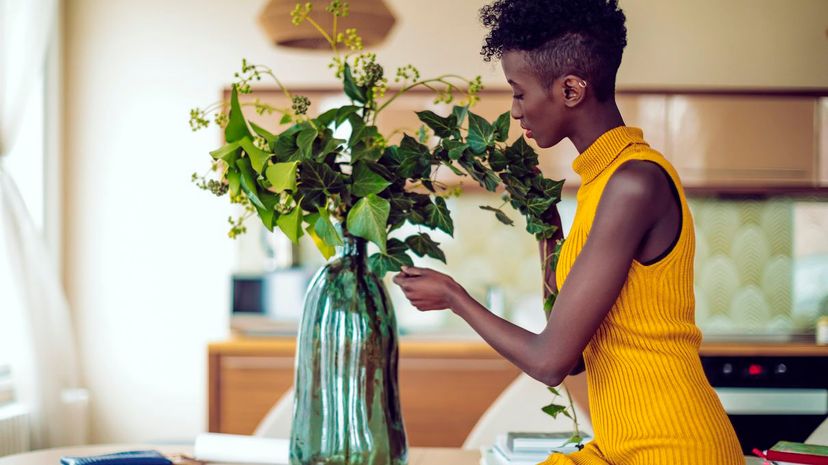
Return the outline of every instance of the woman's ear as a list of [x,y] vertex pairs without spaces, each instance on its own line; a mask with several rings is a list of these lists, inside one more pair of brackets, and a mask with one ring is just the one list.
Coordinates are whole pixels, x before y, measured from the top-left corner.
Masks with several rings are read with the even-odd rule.
[[566,75],[561,81],[560,91],[562,95],[565,106],[572,108],[584,101],[587,92],[588,84],[585,80],[575,75]]

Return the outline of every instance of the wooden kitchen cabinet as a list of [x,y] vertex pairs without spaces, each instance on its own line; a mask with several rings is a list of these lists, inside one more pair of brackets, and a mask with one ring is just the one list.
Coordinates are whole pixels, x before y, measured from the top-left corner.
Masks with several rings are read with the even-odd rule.
[[[410,446],[459,447],[486,409],[519,374],[519,370],[501,357],[485,344],[477,342],[444,342],[403,340],[400,345],[399,381],[403,415]],[[261,340],[240,339],[210,344],[209,349],[209,431],[236,434],[251,434],[272,406],[292,387],[294,372],[293,362],[295,343],[293,337]]]

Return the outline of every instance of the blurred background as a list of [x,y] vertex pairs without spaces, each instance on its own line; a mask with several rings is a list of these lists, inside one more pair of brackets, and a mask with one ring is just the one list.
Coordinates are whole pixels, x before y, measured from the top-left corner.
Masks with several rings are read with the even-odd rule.
[[[340,88],[328,67],[328,52],[277,46],[261,19],[269,0],[50,0],[0,0],[3,132],[0,147],[3,228],[0,279],[0,404],[29,406],[33,447],[82,442],[188,441],[208,427],[207,344],[233,337],[265,338],[292,335],[306,282],[323,261],[310,242],[292,246],[249,220],[247,234],[234,241],[227,238],[227,217],[238,213],[227,201],[201,192],[190,181],[191,173],[209,169],[209,152],[220,146],[222,134],[215,126],[193,134],[188,125],[189,110],[223,98],[243,60],[269,65],[287,87],[325,93]],[[814,341],[817,319],[828,314],[828,2],[821,0],[667,0],[621,0],[630,36],[618,77],[619,101],[628,124],[644,127],[646,139],[676,165],[687,189],[697,233],[696,281],[697,321],[708,339],[749,343]],[[422,259],[414,262],[446,271],[495,311],[529,329],[543,327],[538,248],[519,219],[514,227],[503,226],[477,205],[500,202],[492,195],[471,186],[449,204],[457,229],[454,238],[434,234],[447,254],[448,266]],[[394,23],[374,50],[387,73],[411,63],[426,77],[447,73],[484,77],[483,104],[494,116],[509,109],[510,95],[498,63],[483,63],[479,53],[484,31],[477,17],[482,0],[384,0]],[[403,335],[441,340],[472,340],[476,337],[451,312],[418,313],[389,285]],[[576,154],[569,141],[540,155],[546,176],[568,179],[561,210],[565,231],[574,214],[577,179],[569,165]],[[281,28],[292,28],[286,16],[274,34]]]

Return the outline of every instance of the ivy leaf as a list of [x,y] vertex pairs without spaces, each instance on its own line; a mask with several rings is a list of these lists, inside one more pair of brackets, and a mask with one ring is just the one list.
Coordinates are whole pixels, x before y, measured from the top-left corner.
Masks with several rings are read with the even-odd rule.
[[511,220],[501,209],[489,206],[484,205],[479,207],[480,209],[494,212],[497,219],[502,223],[509,226],[513,226],[515,222]]
[[311,224],[305,228],[305,230],[311,238],[317,248],[326,260],[333,256],[335,253],[335,248],[322,239],[315,230],[313,225]]
[[398,168],[398,172],[401,177],[408,178],[421,178],[429,176],[431,167],[430,160],[430,152],[427,147],[421,144],[410,136],[405,134],[396,154],[400,157],[400,164]]
[[270,154],[258,148],[254,145],[249,137],[244,137],[239,142],[242,149],[247,153],[249,158],[250,158],[251,164],[255,171],[260,174],[264,168],[265,164],[270,157]]
[[430,128],[438,137],[445,138],[449,137],[458,130],[457,117],[453,115],[446,117],[442,117],[429,110],[416,112],[418,118]]
[[266,171],[266,178],[271,183],[271,187],[274,192],[280,193],[286,190],[295,191],[297,184],[297,169],[299,162],[293,161],[294,162],[277,163],[268,167]]
[[454,225],[450,216],[450,212],[444,198],[440,197],[436,197],[433,203],[429,203],[426,209],[427,218],[430,226],[441,230],[453,237]]
[[467,141],[472,152],[476,154],[483,154],[489,146],[494,145],[494,127],[482,117],[470,111],[468,114],[469,121],[469,125]]
[[466,176],[466,173],[465,173],[454,165],[453,163],[447,162],[448,163],[443,163],[443,165],[449,168],[455,175],[462,176]]
[[280,230],[295,244],[302,235],[302,209],[298,204],[287,214],[283,214],[278,217],[276,223]]
[[366,103],[366,95],[364,89],[356,85],[351,70],[350,65],[346,63],[344,67],[343,81],[345,94],[352,100],[358,103]]
[[468,112],[468,106],[454,106],[452,110],[452,114],[455,118],[458,126],[462,126]]
[[557,297],[557,293],[550,293],[546,298],[544,301],[544,311],[547,317],[547,319],[554,307],[555,302]]
[[274,148],[275,155],[278,161],[292,161],[301,159],[300,151],[296,142],[297,134],[301,131],[302,127],[298,125],[294,125],[280,134],[277,138]]
[[343,122],[347,120],[350,115],[355,113],[362,107],[353,105],[348,105],[328,110],[316,118],[316,121],[319,122],[321,127],[328,127],[333,122],[335,128],[339,127]]
[[439,260],[446,264],[446,258],[444,252],[439,247],[439,243],[432,240],[428,234],[424,233],[419,233],[419,234],[406,238],[405,241],[406,245],[416,254],[421,257],[428,256]]
[[536,216],[540,216],[544,214],[552,205],[557,199],[553,197],[537,197],[529,200],[526,204],[527,208],[530,212]]
[[504,142],[507,140],[510,127],[510,122],[511,116],[510,112],[505,112],[496,119],[494,124],[495,136],[495,140],[499,142]]
[[386,253],[375,253],[369,257],[368,264],[371,270],[381,279],[388,272],[393,272],[400,271],[402,266],[413,266],[413,261],[410,256],[406,253],[407,245],[400,240],[393,238],[388,240]]
[[455,161],[460,159],[464,151],[469,147],[468,144],[457,141],[451,140],[446,140],[442,141],[443,147],[448,151],[448,155],[450,159]]
[[252,122],[249,122],[250,125],[256,134],[263,138],[267,141],[269,147],[273,150],[276,142],[278,138],[277,136],[264,129]]
[[490,166],[492,170],[499,171],[503,171],[508,165],[508,160],[503,152],[496,148],[490,152],[488,160]]
[[229,186],[229,191],[232,196],[238,196],[240,189],[240,173],[236,167],[237,166],[229,166],[226,176]]
[[236,161],[230,162],[229,158],[237,155],[240,144],[237,140],[236,142],[228,143],[216,150],[210,152],[210,155],[216,160],[220,159],[224,160],[228,162],[228,164],[232,164]]
[[225,128],[225,140],[229,143],[238,141],[245,137],[250,137],[250,133],[243,115],[239,104],[237,87],[234,84],[231,94],[231,105],[228,124]]
[[288,113],[283,113],[282,116],[279,121],[279,124],[282,125],[290,123],[293,119],[291,115]]
[[[580,444],[583,440],[584,438],[575,432],[563,445],[572,444]],[[567,416],[569,416],[568,413]]]
[[318,130],[311,124],[306,124],[298,134],[296,139],[296,143],[301,153],[302,159],[310,159],[312,156],[313,141],[318,137]]
[[298,188],[299,192],[302,197],[302,204],[305,210],[313,211],[320,207],[325,206],[327,197],[331,194],[336,193],[341,193],[345,187],[342,177],[326,164],[309,160],[301,163],[299,171],[299,183]]
[[547,386],[547,390],[553,394],[557,396],[561,396],[560,392],[559,391],[556,387]]
[[386,225],[390,210],[390,205],[388,200],[379,197],[374,194],[371,194],[357,201],[348,214],[347,219],[347,228],[349,232],[355,236],[366,239],[376,244],[379,248],[381,252],[386,253]]
[[312,225],[316,234],[327,244],[330,246],[343,246],[343,241],[330,219],[328,211],[324,208],[319,208],[318,213],[318,217]]
[[273,232],[274,220],[279,217],[274,210],[275,205],[279,202],[279,197],[269,192],[263,191],[258,194],[261,201],[265,208],[257,208],[257,211],[261,219],[263,224],[269,231]]
[[253,174],[253,170],[249,160],[246,158],[241,158],[237,160],[236,164],[240,171],[240,184],[243,191],[254,206],[260,209],[266,209],[266,208],[259,198],[257,191],[257,186]]
[[542,411],[556,419],[558,415],[562,413],[566,413],[566,408],[567,407],[552,403],[543,407],[542,406]]
[[522,135],[517,141],[507,148],[505,154],[510,163],[517,165],[525,164],[525,161],[534,158],[535,162],[533,166],[537,165],[537,155],[531,147],[526,142]]
[[352,174],[352,182],[351,193],[358,197],[364,197],[370,194],[378,194],[387,188],[391,183],[381,176],[373,171],[363,162],[357,162],[354,166],[354,170]]

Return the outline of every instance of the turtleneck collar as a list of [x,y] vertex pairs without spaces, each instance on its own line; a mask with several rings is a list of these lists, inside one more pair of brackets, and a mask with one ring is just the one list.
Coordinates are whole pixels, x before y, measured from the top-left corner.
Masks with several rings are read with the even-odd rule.
[[643,138],[643,131],[638,128],[623,126],[619,126],[604,133],[597,139],[582,153],[575,159],[572,166],[574,171],[581,176],[581,184],[587,184],[598,176],[604,169],[608,167],[627,146],[634,144],[646,144]]

